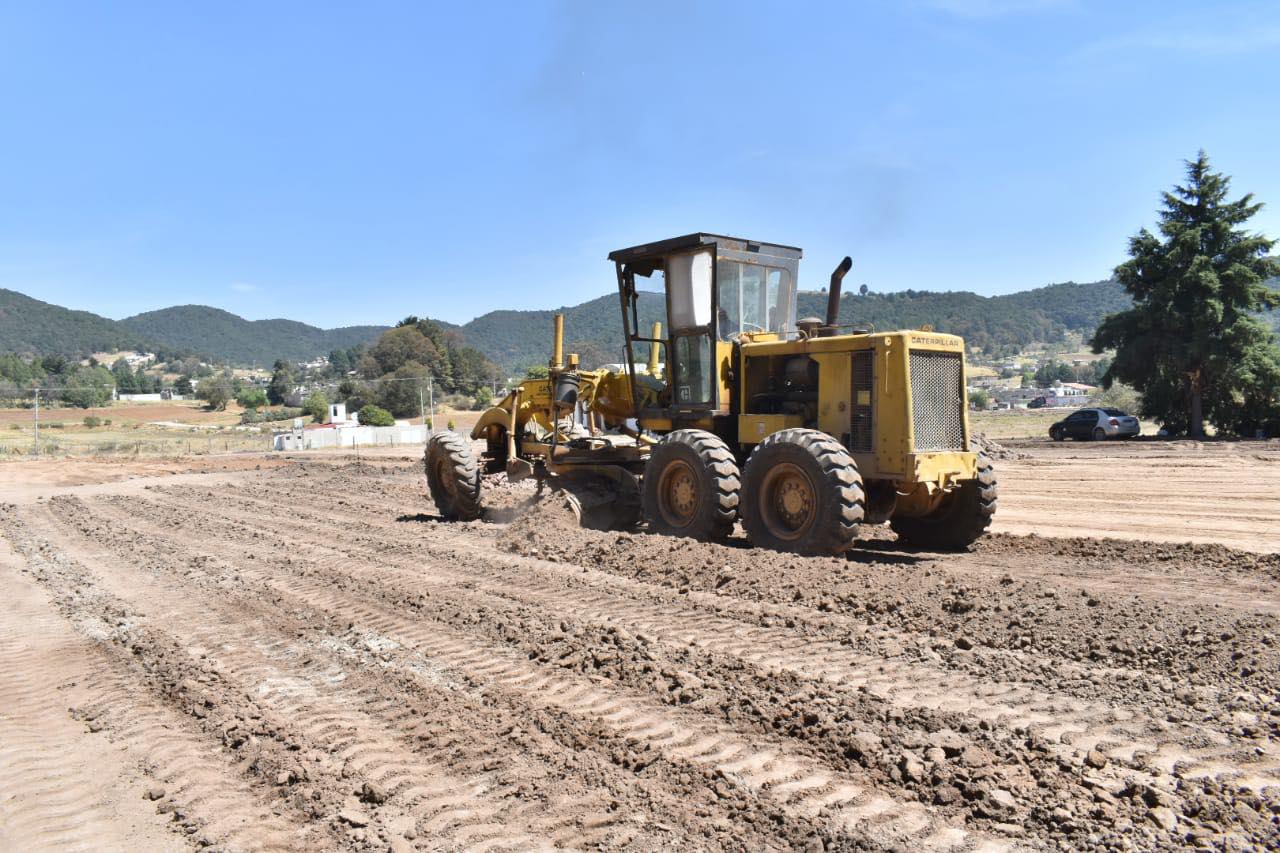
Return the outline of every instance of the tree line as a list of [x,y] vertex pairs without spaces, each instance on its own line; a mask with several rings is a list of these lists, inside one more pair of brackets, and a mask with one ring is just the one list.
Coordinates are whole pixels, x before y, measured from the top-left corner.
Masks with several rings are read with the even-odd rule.
[[[295,362],[276,361],[266,392],[268,403],[277,404],[296,399],[307,413],[318,419],[324,415],[330,402],[343,402],[352,413],[375,407],[395,417],[412,417],[422,411],[427,393],[458,408],[488,405],[492,397],[492,385],[501,379],[501,370],[478,350],[465,344],[457,331],[448,330],[431,320],[409,315],[370,344],[331,351],[326,369],[316,376],[307,376]],[[372,409],[365,416],[380,422],[386,418]]]
[[117,366],[123,363],[118,372],[92,359],[86,364],[56,354],[27,358],[14,353],[2,353],[0,357],[0,396],[25,405],[35,398],[32,389],[40,388],[45,400],[82,408],[100,407],[109,403],[117,386],[118,377],[126,375],[136,384],[136,376],[126,360],[120,359]]
[[1170,434],[1200,437],[1209,423],[1221,434],[1280,436],[1280,350],[1276,336],[1258,314],[1280,307],[1280,293],[1266,284],[1280,273],[1280,261],[1269,254],[1277,242],[1245,226],[1264,206],[1250,194],[1229,200],[1230,177],[1213,170],[1203,150],[1186,165],[1186,181],[1164,194],[1156,234],[1143,227],[1129,242],[1129,260],[1116,267],[1115,275],[1133,301],[1133,308],[1106,316],[1091,341],[1095,353],[1115,349],[1115,356],[1102,380],[1105,387],[1121,381],[1142,392],[1141,414],[1159,421]]

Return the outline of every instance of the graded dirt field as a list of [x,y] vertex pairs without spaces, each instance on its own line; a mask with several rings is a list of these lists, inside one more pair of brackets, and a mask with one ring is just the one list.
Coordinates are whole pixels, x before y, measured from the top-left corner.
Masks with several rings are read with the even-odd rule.
[[845,558],[798,558],[727,545],[574,528],[554,498],[535,502],[533,485],[492,478],[488,519],[464,524],[440,522],[424,493],[419,463],[399,449],[353,459],[333,454],[207,457],[64,471],[5,464],[0,513],[0,849],[301,849],[434,850],[572,847],[697,850],[1275,849],[1280,826],[1280,444],[1131,443],[995,447],[1002,487],[996,532],[964,555],[903,550],[879,527]]

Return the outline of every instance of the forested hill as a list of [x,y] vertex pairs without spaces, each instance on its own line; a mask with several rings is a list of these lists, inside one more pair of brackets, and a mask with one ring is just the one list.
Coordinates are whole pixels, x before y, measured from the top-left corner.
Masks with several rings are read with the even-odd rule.
[[277,359],[304,361],[326,354],[335,349],[343,349],[370,342],[389,327],[381,326],[356,326],[325,330],[296,321],[281,319],[250,321],[223,310],[206,306],[184,305],[143,313],[120,321],[120,325],[146,339],[178,349],[199,353],[221,362],[269,365]]
[[[1013,353],[1034,342],[1058,342],[1068,330],[1090,335],[1104,316],[1130,307],[1132,301],[1116,281],[1085,283],[1067,282],[1002,296],[986,297],[966,291],[936,292],[910,290],[890,293],[861,295],[846,293],[841,301],[840,319],[842,323],[869,323],[879,330],[915,328],[928,324],[937,330],[963,336],[970,347],[978,347],[990,354]],[[799,315],[825,316],[827,297],[825,293],[801,292],[799,296]]]
[[[919,327],[928,324],[939,330],[964,336],[969,344],[993,353],[1014,352],[1030,343],[1060,341],[1068,330],[1090,334],[1105,315],[1128,307],[1131,301],[1117,282],[1106,281],[1082,284],[1069,282],[997,297],[985,297],[969,292],[908,291],[862,295],[846,293],[841,301],[840,320],[844,323],[869,323],[879,330]],[[510,371],[548,360],[553,313],[565,312],[567,348],[580,354],[585,365],[622,361],[621,324],[618,296],[609,295],[575,306],[543,311],[500,311],[487,314],[459,327],[467,342]],[[639,312],[642,329],[663,318],[664,304],[661,295],[642,293]],[[798,300],[799,316],[825,316],[827,294],[801,291]]]
[[140,334],[114,321],[86,311],[76,311],[41,301],[11,290],[0,289],[0,352],[13,352],[36,355],[57,354],[81,357],[94,352],[125,350],[145,346],[146,342]]
[[[148,312],[119,321],[42,302],[13,291],[0,289],[0,350],[40,355],[53,353],[81,357],[96,352],[135,348],[199,354],[227,363],[268,365],[278,358],[302,361],[372,341],[387,327],[361,326],[325,330],[286,319],[250,321],[216,308],[188,305]],[[1032,343],[1059,341],[1068,330],[1090,335],[1104,316],[1129,307],[1130,299],[1115,281],[1063,283],[996,297],[985,297],[969,292],[911,291],[843,295],[840,317],[842,323],[869,323],[879,330],[930,326],[965,337],[968,343],[994,355],[1012,353]],[[440,322],[443,327],[457,330],[465,341],[512,374],[530,365],[545,363],[549,355],[552,318],[557,311],[565,313],[567,350],[579,353],[585,366],[623,360],[618,296],[611,294],[574,306],[543,310],[489,312],[460,327]],[[643,330],[664,317],[664,301],[660,294],[642,293],[639,314]],[[827,296],[823,292],[800,292],[798,316],[824,316]],[[431,304],[404,306],[429,316]],[[1280,329],[1280,310],[1267,319]]]
[[[510,373],[534,364],[545,364],[550,356],[554,313],[565,313],[566,351],[580,354],[583,365],[593,367],[601,363],[620,362],[624,359],[622,325],[619,298],[614,293],[577,305],[545,310],[510,310],[494,311],[471,320],[459,329],[468,345],[477,349]],[[655,320],[665,322],[665,300],[660,293],[640,293],[639,315],[642,328],[647,330]]]

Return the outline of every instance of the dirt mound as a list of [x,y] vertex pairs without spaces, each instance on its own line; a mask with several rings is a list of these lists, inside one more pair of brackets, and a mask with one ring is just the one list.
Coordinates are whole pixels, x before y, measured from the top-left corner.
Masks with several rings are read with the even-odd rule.
[[971,434],[970,446],[974,450],[983,453],[993,460],[1023,459],[1030,458],[1029,454],[1005,446],[989,438],[982,432]]

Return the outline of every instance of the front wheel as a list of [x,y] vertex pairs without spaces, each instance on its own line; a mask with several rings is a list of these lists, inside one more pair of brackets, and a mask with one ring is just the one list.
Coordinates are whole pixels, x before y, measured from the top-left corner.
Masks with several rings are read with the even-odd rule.
[[975,479],[965,481],[948,495],[939,507],[926,516],[891,518],[890,526],[904,544],[918,547],[945,550],[965,550],[986,532],[997,508],[998,487],[993,465],[986,456],[979,454]]
[[793,428],[771,434],[758,444],[747,461],[743,479],[743,525],[753,545],[812,556],[841,554],[849,549],[865,516],[865,496],[856,463],[841,444],[826,434],[813,429]]
[[482,511],[481,498],[481,469],[471,450],[469,440],[450,431],[432,435],[425,451],[424,462],[429,489],[433,500],[441,514],[447,520],[473,520],[480,517]]
[[716,435],[702,430],[682,429],[670,433],[651,452],[644,471],[642,495],[643,514],[653,532],[707,541],[726,539],[731,534],[738,512],[740,481],[739,470],[730,448]]
[[1065,440],[1065,435],[1061,427],[1056,427],[1051,428],[1049,434],[1051,439],[1056,442],[1061,442]]

